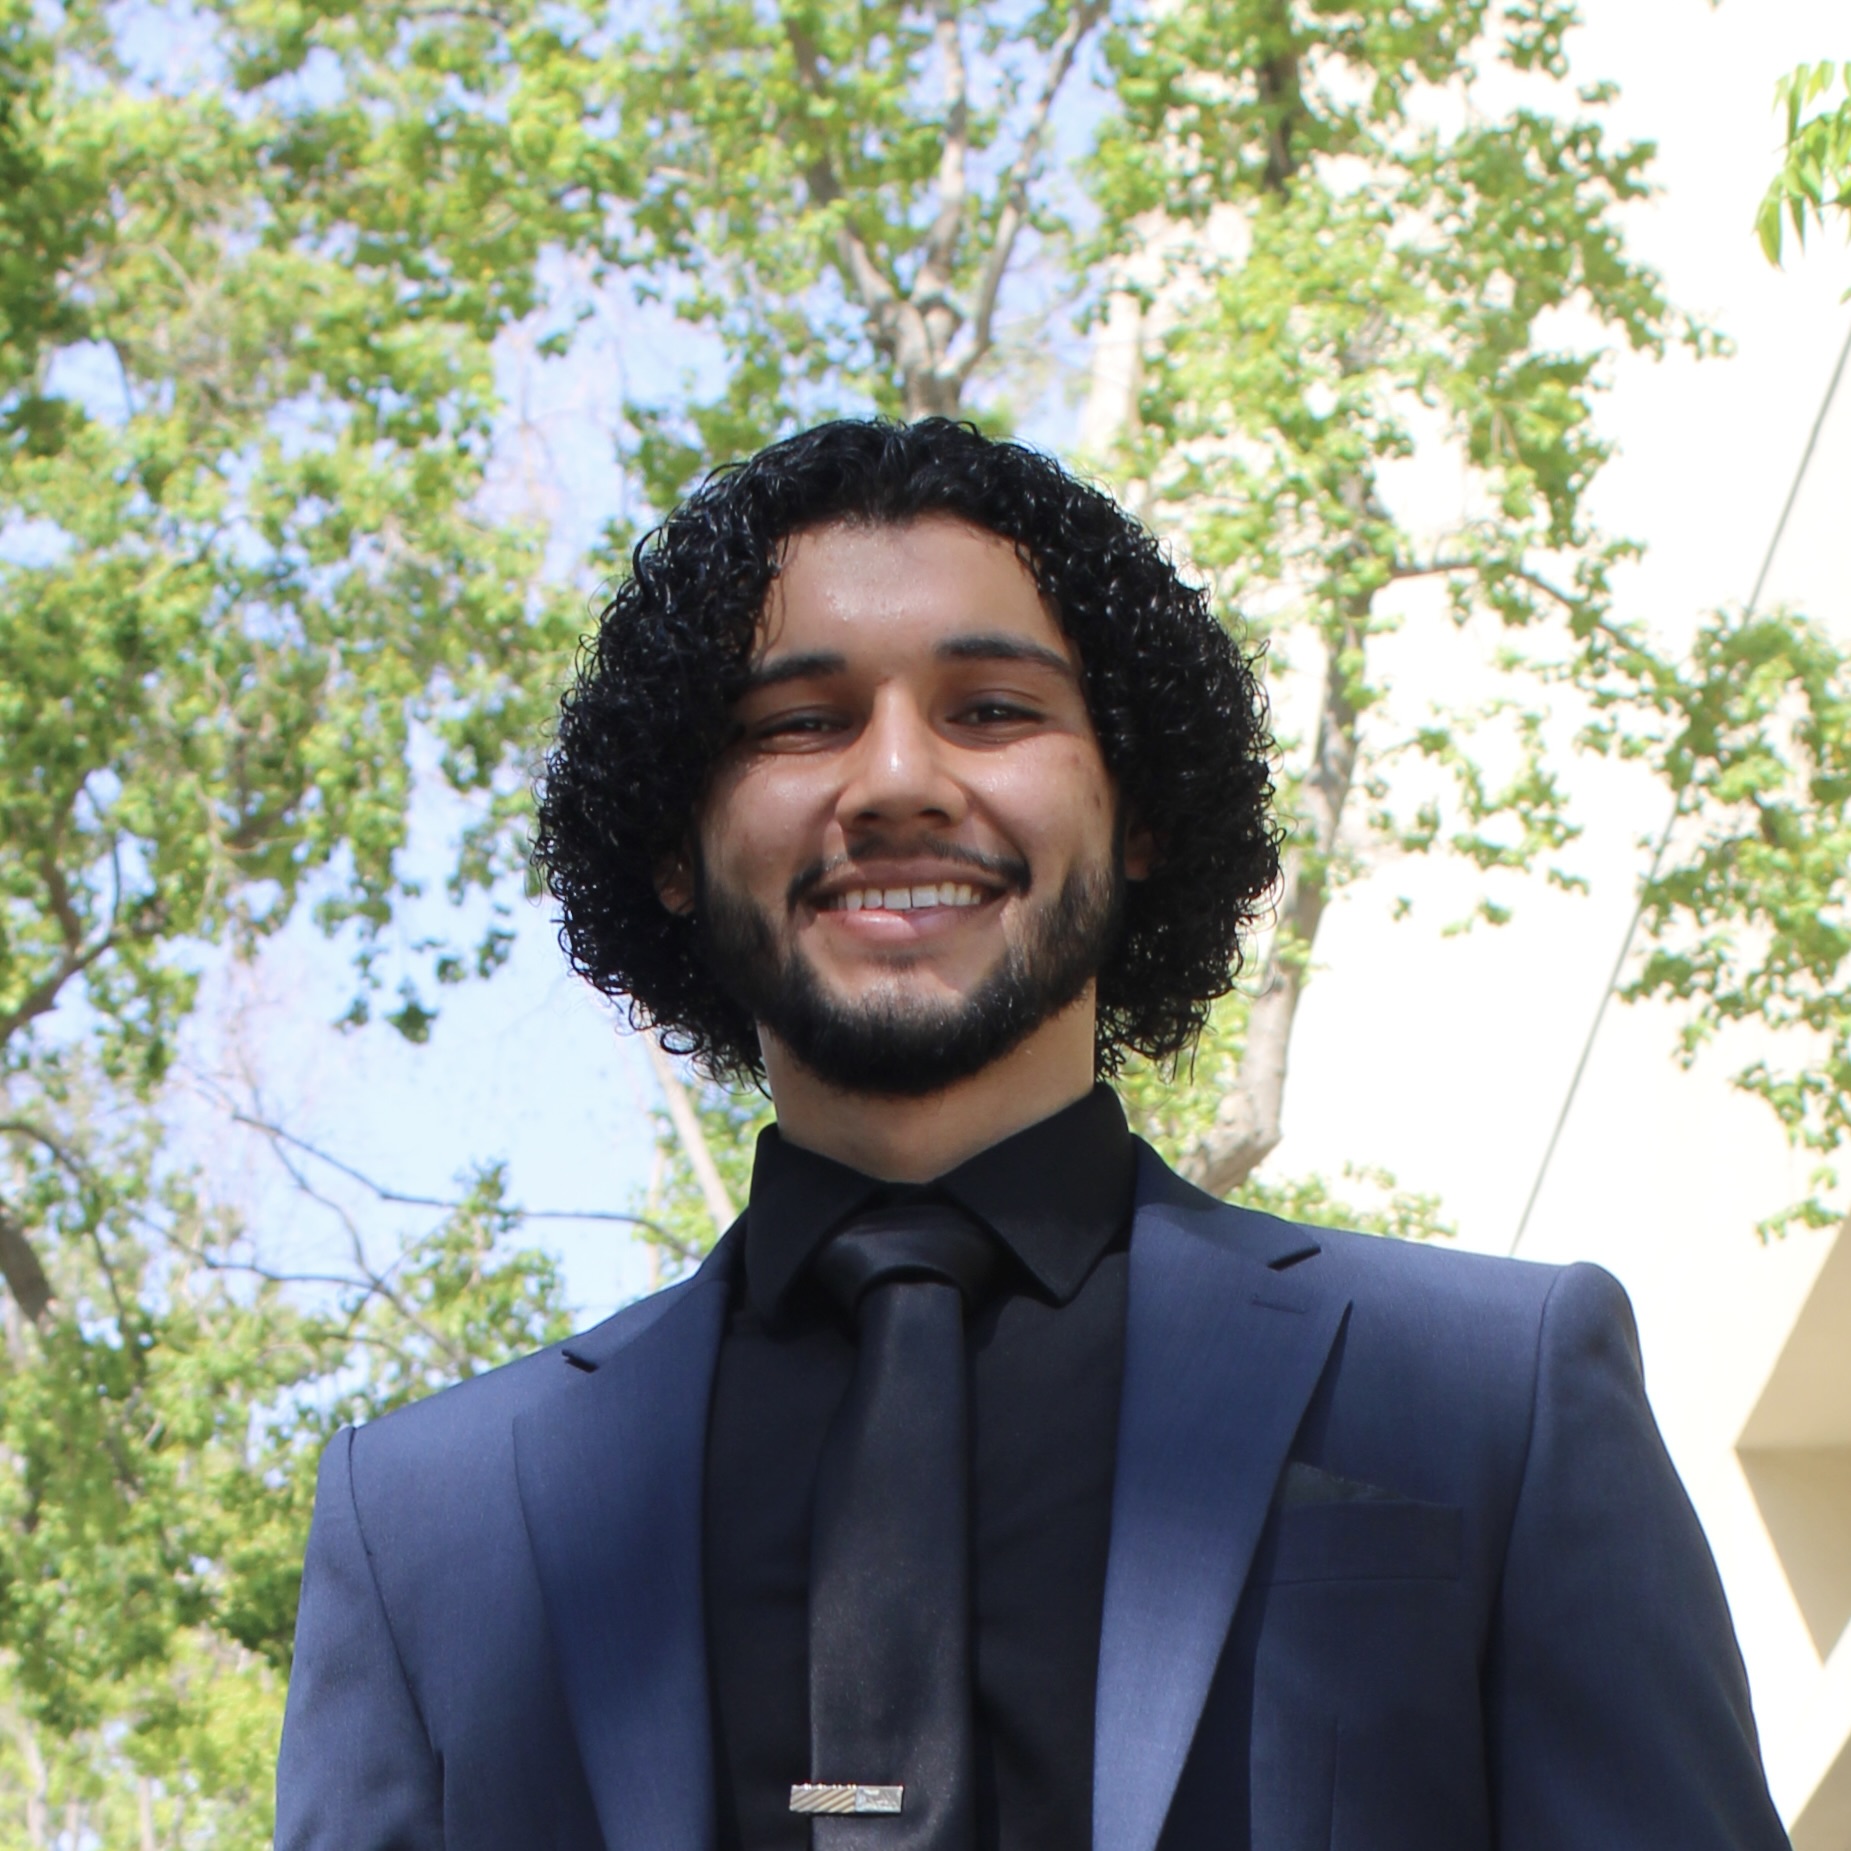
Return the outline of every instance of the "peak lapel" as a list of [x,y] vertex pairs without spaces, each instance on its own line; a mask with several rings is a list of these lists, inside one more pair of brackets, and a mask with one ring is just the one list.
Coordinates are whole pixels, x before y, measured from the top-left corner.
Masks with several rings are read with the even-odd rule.
[[[1154,1851],[1291,1443],[1348,1305],[1298,1274],[1269,1271],[1299,1232],[1263,1217],[1243,1217],[1185,1189],[1148,1159],[1141,1173],[1130,1260],[1126,1356],[1097,1696],[1093,1851]],[[1228,1232],[1230,1222],[1257,1234],[1251,1254]],[[1297,1238],[1298,1254],[1316,1244]]]
[[663,1296],[660,1310],[602,1342],[574,1346],[579,1374],[563,1396],[516,1421],[514,1439],[521,1500],[574,1732],[609,1851],[704,1851],[713,1843],[711,1740],[702,1587],[702,1493],[705,1428],[725,1304],[728,1254],[716,1251],[692,1282]]

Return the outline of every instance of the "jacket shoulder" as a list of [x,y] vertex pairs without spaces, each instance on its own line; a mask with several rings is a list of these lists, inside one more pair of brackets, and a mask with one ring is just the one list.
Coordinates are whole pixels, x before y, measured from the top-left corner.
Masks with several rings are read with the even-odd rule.
[[508,1433],[517,1417],[569,1389],[574,1376],[633,1341],[689,1289],[693,1279],[677,1283],[624,1307],[593,1327],[482,1374],[470,1377],[360,1426],[353,1435],[356,1468],[363,1459],[370,1475],[415,1463],[420,1474],[441,1461],[481,1459],[493,1453],[497,1438]]
[[1443,1243],[1401,1239],[1304,1223],[1218,1200],[1181,1178],[1146,1147],[1141,1158],[1138,1199],[1141,1211],[1154,1211],[1191,1234],[1350,1301],[1350,1337],[1400,1339],[1431,1353],[1459,1350],[1509,1363],[1534,1363],[1534,1348],[1544,1321],[1616,1327],[1636,1352],[1637,1343],[1630,1303],[1618,1281],[1603,1268],[1586,1262],[1564,1266],[1464,1251]]

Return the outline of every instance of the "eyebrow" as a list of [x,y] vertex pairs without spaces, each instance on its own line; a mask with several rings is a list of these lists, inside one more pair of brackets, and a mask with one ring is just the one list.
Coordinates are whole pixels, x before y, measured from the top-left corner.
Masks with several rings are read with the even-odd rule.
[[935,653],[942,660],[964,661],[975,660],[1016,661],[1044,666],[1071,681],[1078,678],[1070,660],[1057,650],[1010,633],[980,633],[951,638],[937,646]]
[[[1031,640],[1005,632],[963,634],[940,643],[934,652],[938,659],[948,661],[1017,661],[1044,667],[1071,681],[1077,679],[1072,663],[1062,653]],[[848,657],[835,651],[806,651],[758,663],[747,672],[734,698],[797,681],[825,678],[849,672]]]
[[825,677],[846,673],[848,666],[847,658],[838,652],[813,651],[798,653],[754,665],[739,684],[735,698],[764,689],[779,686],[793,681]]

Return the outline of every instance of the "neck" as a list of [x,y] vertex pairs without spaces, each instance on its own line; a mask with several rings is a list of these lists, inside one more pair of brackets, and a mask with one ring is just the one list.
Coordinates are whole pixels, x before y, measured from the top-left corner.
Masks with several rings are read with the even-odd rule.
[[773,1035],[761,1029],[761,1043],[781,1137],[885,1182],[928,1182],[974,1155],[1064,1108],[1089,1092],[1093,1084],[1095,1007],[1091,989],[1076,1004],[1044,1023],[1013,1050],[968,1079],[921,1097],[876,1096],[837,1089],[802,1065]]

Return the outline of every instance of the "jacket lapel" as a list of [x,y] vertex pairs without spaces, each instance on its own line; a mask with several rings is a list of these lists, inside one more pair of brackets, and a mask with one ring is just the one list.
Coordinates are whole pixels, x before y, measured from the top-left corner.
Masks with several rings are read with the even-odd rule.
[[1181,1184],[1147,1151],[1142,1162],[1130,1258],[1126,1352],[1096,1709],[1094,1851],[1154,1851],[1288,1452],[1343,1318],[1348,1301],[1317,1290],[1312,1278],[1270,1269],[1316,1251],[1316,1242],[1287,1223],[1229,1208]]
[[568,1391],[515,1422],[514,1445],[520,1496],[576,1740],[609,1851],[706,1851],[714,1837],[710,1721],[701,1571],[704,1438],[734,1242],[728,1239],[694,1277],[567,1347]]

